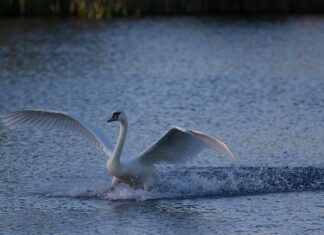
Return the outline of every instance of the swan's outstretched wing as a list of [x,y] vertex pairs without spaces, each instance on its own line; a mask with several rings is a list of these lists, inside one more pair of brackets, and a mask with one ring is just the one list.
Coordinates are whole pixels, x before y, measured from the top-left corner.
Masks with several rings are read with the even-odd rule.
[[114,146],[99,130],[82,119],[80,117],[63,112],[44,110],[37,110],[32,109],[28,110],[23,110],[15,112],[0,116],[0,122],[12,129],[22,127],[34,125],[35,126],[54,129],[54,128],[67,130],[75,132],[80,135],[95,143],[110,157],[112,154]]
[[205,148],[208,148],[213,150],[222,152],[232,158],[234,158],[234,156],[226,145],[221,141],[207,135],[201,132],[191,130],[187,130],[177,127],[173,127],[166,132],[161,138],[154,143],[140,155],[138,159],[141,163],[149,165],[158,163],[162,162],[173,163],[184,162],[182,161],[188,160],[195,156]]

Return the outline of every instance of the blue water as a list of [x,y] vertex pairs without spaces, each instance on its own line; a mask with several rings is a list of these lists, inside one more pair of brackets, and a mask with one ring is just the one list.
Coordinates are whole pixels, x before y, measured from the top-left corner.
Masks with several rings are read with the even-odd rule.
[[99,149],[75,135],[62,131],[39,130],[32,128],[11,130],[0,125],[0,234],[78,234],[231,234],[235,233],[280,234],[324,234],[324,109],[324,18],[305,16],[265,20],[247,20],[228,18],[150,18],[132,21],[91,21],[22,19],[20,20],[0,20],[0,114],[25,108],[39,108],[68,111],[77,114],[103,130],[112,141],[116,139],[118,127],[105,121],[116,108],[123,108],[128,115],[129,129],[125,148],[133,157],[145,149],[172,125],[203,131],[216,137],[228,144],[237,158],[235,164],[223,155],[206,151],[184,166],[159,166],[160,180],[147,191],[135,190],[122,185],[113,192],[108,191],[111,179],[105,169],[106,157]]

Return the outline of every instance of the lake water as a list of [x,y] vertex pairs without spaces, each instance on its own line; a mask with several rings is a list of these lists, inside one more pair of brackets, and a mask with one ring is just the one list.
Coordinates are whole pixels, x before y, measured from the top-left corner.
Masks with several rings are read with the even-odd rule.
[[260,234],[324,234],[324,18],[303,16],[273,19],[190,18],[150,18],[138,20],[97,21],[49,20],[0,20],[0,114],[25,108],[40,108],[67,111],[78,115],[102,129],[113,142],[116,138],[119,128],[114,124],[107,124],[106,120],[113,110],[123,108],[128,115],[129,129],[125,148],[134,157],[173,125],[203,131],[221,139],[230,146],[237,159],[234,163],[221,154],[205,151],[186,165],[172,166],[159,166],[160,182],[147,191],[131,189],[123,184],[113,192],[108,191],[111,179],[105,169],[106,157],[99,149],[75,135],[64,131],[44,131],[33,128],[12,130],[0,125],[0,233],[7,234],[211,234],[255,233]]

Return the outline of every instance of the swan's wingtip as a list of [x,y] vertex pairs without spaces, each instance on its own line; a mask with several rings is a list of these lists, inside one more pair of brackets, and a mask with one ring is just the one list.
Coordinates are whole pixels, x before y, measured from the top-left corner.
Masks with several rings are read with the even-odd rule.
[[6,115],[0,115],[0,123],[6,126],[7,126],[5,122],[6,120]]
[[228,155],[232,161],[236,161],[237,159],[233,153],[229,150]]
[[224,147],[223,151],[232,161],[236,161],[237,159],[228,146],[224,143],[223,142],[224,146],[222,147]]

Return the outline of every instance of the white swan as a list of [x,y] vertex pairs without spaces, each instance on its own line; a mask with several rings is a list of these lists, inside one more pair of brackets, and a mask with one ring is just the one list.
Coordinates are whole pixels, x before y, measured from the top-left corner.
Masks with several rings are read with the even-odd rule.
[[126,183],[135,188],[141,187],[145,187],[155,178],[157,171],[154,165],[162,162],[171,163],[181,163],[193,157],[206,148],[222,152],[234,159],[234,156],[226,145],[222,142],[201,132],[174,127],[170,128],[163,136],[137,157],[125,163],[121,163],[120,159],[127,132],[127,119],[124,111],[120,111],[114,112],[108,122],[119,121],[120,125],[119,133],[115,147],[99,130],[79,117],[65,112],[29,109],[15,112],[0,116],[0,122],[12,129],[26,126],[35,125],[39,127],[50,128],[59,128],[76,132],[80,135],[96,143],[105,153],[108,157],[106,165],[107,170],[113,177],[111,187],[112,191],[120,182]]

